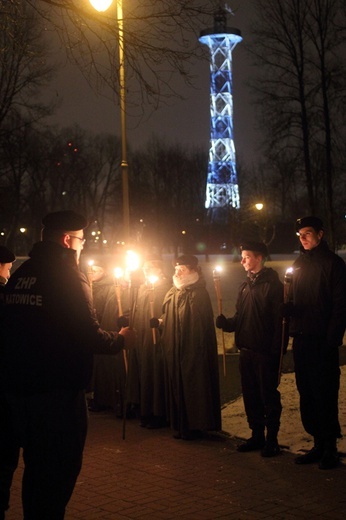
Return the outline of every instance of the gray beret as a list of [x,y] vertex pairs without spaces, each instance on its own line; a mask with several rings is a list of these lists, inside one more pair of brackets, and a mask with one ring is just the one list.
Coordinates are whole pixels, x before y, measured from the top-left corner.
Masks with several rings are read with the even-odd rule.
[[15,261],[17,259],[16,258],[13,252],[8,249],[8,248],[4,246],[0,246],[0,263],[11,263]]
[[42,224],[45,228],[53,230],[74,231],[80,230],[85,228],[88,226],[88,222],[86,218],[82,215],[70,210],[60,211],[47,214],[42,220]]

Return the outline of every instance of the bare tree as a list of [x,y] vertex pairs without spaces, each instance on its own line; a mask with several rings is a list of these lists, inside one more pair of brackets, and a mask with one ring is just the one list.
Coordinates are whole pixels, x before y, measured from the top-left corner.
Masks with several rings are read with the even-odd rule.
[[[27,120],[36,121],[51,111],[52,106],[44,104],[38,100],[38,93],[52,80],[52,67],[48,61],[48,45],[43,35],[43,30],[38,21],[35,12],[24,3],[19,1],[0,0],[0,131],[5,120],[12,117],[12,123],[18,122],[17,116],[18,112]],[[7,123],[7,132],[10,127]]]
[[[178,80],[191,84],[195,81],[190,72],[190,66],[196,58],[207,57],[199,44],[197,37],[201,28],[206,22],[210,23],[217,0],[126,0],[123,4],[124,30],[124,49],[127,76],[128,102],[140,112],[146,103],[156,107],[159,102],[179,94]],[[102,13],[97,13],[87,0],[21,0],[34,8],[44,20],[48,31],[55,31],[68,55],[98,92],[102,92],[105,86],[109,87],[114,94],[115,98],[119,98],[119,30],[116,17],[116,0],[108,10]]]
[[[333,188],[335,181],[335,160],[340,151],[340,134],[344,136],[343,106],[346,90],[346,71],[342,54],[345,49],[344,36],[345,19],[342,14],[343,4],[342,0],[257,0],[257,18],[251,50],[255,58],[255,63],[261,67],[260,75],[252,84],[261,107],[261,125],[266,141],[270,161],[275,161],[284,151],[291,154],[290,164],[297,164],[296,177],[304,176],[308,200],[309,211],[314,213],[322,208],[327,220],[332,242],[334,244],[333,219],[335,215]],[[307,209],[302,207],[300,211]]]

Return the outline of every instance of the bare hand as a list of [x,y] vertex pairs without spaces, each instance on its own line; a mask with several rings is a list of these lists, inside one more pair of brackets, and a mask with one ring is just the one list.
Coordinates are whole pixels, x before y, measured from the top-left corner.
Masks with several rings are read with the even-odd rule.
[[125,341],[124,346],[125,349],[128,350],[132,349],[135,347],[137,338],[137,331],[129,327],[122,327],[120,331],[119,330],[119,334],[123,336]]

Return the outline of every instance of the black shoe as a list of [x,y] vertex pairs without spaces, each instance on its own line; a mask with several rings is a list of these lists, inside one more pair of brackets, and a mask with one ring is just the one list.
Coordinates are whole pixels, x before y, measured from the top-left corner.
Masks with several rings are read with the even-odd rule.
[[335,442],[330,444],[327,442],[321,458],[319,464],[319,469],[332,469],[338,466],[339,464],[339,457],[336,446],[336,440]]
[[268,442],[268,440],[265,444],[265,445],[261,451],[261,456],[264,457],[274,457],[281,454],[281,451],[277,441],[272,441]]
[[295,458],[295,463],[299,465],[302,465],[315,463],[320,461],[322,457],[322,451],[321,447],[316,447],[314,446],[310,451],[303,455],[301,455]]
[[265,439],[263,434],[263,437],[258,437],[253,436],[247,440],[243,443],[237,446],[237,451],[240,452],[248,452],[261,450],[264,448],[265,444]]

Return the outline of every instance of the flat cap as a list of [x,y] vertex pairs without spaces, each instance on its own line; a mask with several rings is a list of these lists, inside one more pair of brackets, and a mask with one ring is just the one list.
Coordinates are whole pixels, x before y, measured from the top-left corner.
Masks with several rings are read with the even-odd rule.
[[264,257],[268,257],[268,255],[269,255],[267,246],[262,242],[248,241],[242,243],[240,247],[241,251],[251,251],[259,253]]
[[47,214],[42,220],[42,224],[45,228],[53,230],[74,231],[80,230],[85,228],[88,226],[88,222],[86,218],[82,215],[75,212],[71,210],[62,211],[54,212]]
[[198,264],[198,259],[196,256],[186,254],[188,255],[182,255],[177,258],[174,262],[174,266],[184,265],[189,266],[193,268],[197,268]]
[[8,249],[8,248],[4,246],[0,246],[0,263],[11,263],[15,261],[17,259],[16,258],[13,252]]
[[297,232],[301,229],[305,227],[312,227],[317,231],[323,230],[324,228],[323,222],[320,218],[313,216],[308,216],[297,219],[296,224],[296,230]]

